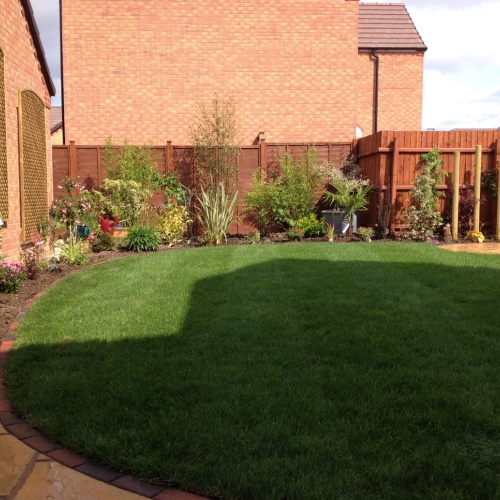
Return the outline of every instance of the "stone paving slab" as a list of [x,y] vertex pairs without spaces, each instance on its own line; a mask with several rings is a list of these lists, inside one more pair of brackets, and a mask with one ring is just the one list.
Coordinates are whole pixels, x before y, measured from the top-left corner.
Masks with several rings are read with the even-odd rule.
[[30,462],[35,457],[36,452],[25,445],[14,436],[6,433],[4,427],[0,425],[0,497],[9,495],[15,486]]
[[13,500],[42,500],[49,499],[72,500],[82,499],[109,500],[144,500],[142,496],[122,490],[108,484],[98,481],[72,469],[70,469],[55,461],[38,460],[29,476],[13,498]]
[[500,254],[500,242],[485,242],[481,243],[462,243],[450,244],[438,245],[438,248],[456,252],[480,253],[485,254]]
[[8,398],[5,384],[3,379],[5,362],[15,340],[15,333],[19,320],[26,313],[22,311],[11,324],[4,342],[0,342],[0,500],[109,500],[113,499],[136,500],[151,498],[158,500],[209,500],[202,497],[178,490],[142,482],[122,473],[105,468],[70,450],[64,448],[58,443],[49,440],[15,414]]

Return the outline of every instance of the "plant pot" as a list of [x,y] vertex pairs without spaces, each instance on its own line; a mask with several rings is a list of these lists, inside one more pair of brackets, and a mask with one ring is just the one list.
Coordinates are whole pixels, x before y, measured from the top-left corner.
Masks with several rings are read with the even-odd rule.
[[[329,225],[333,225],[335,229],[335,234],[340,235],[347,234],[349,228],[346,219],[345,213],[341,210],[322,210],[321,214],[325,221]],[[352,232],[355,233],[358,227],[358,215],[356,212],[353,216],[352,225]]]
[[116,227],[112,237],[117,247],[123,246],[124,244],[125,239],[128,234],[128,228],[120,227]]

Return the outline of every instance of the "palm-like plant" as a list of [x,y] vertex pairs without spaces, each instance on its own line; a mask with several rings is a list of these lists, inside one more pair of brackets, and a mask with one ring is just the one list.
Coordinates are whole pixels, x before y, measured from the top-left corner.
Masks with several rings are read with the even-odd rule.
[[326,191],[323,197],[335,207],[342,210],[345,213],[349,227],[348,231],[350,236],[352,236],[352,222],[355,211],[363,211],[367,210],[368,200],[368,194],[373,186],[367,185],[365,181],[350,179],[331,181],[330,185],[335,191]]

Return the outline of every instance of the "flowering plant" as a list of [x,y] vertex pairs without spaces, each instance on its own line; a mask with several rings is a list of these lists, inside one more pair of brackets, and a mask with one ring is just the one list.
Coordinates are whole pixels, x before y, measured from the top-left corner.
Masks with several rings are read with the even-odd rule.
[[113,219],[106,217],[102,218],[100,221],[100,228],[102,232],[106,234],[113,235],[115,231],[116,226],[119,224],[119,219],[116,215]]
[[8,294],[20,292],[19,291],[22,281],[26,280],[26,268],[20,263],[14,263],[0,262],[0,292]]
[[480,243],[484,242],[485,238],[482,232],[478,231],[469,231],[466,235],[465,239],[474,242]]
[[89,210],[91,205],[86,195],[86,189],[83,183],[76,179],[64,178],[56,188],[66,191],[62,195],[57,198],[53,203],[49,214],[56,220],[65,225],[68,229],[72,241],[76,239],[76,233],[77,227],[81,222],[85,212]]

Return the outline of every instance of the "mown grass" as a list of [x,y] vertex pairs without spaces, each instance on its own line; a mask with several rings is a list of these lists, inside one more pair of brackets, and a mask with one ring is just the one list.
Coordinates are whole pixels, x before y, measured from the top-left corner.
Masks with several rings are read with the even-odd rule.
[[494,498],[499,495],[500,447],[500,378],[499,305],[500,257],[450,253],[425,244],[299,244],[212,248],[143,255],[88,268],[68,277],[36,302],[19,327],[16,346],[7,363],[8,389],[17,411],[47,435],[92,458],[138,477],[225,499],[421,498]]

